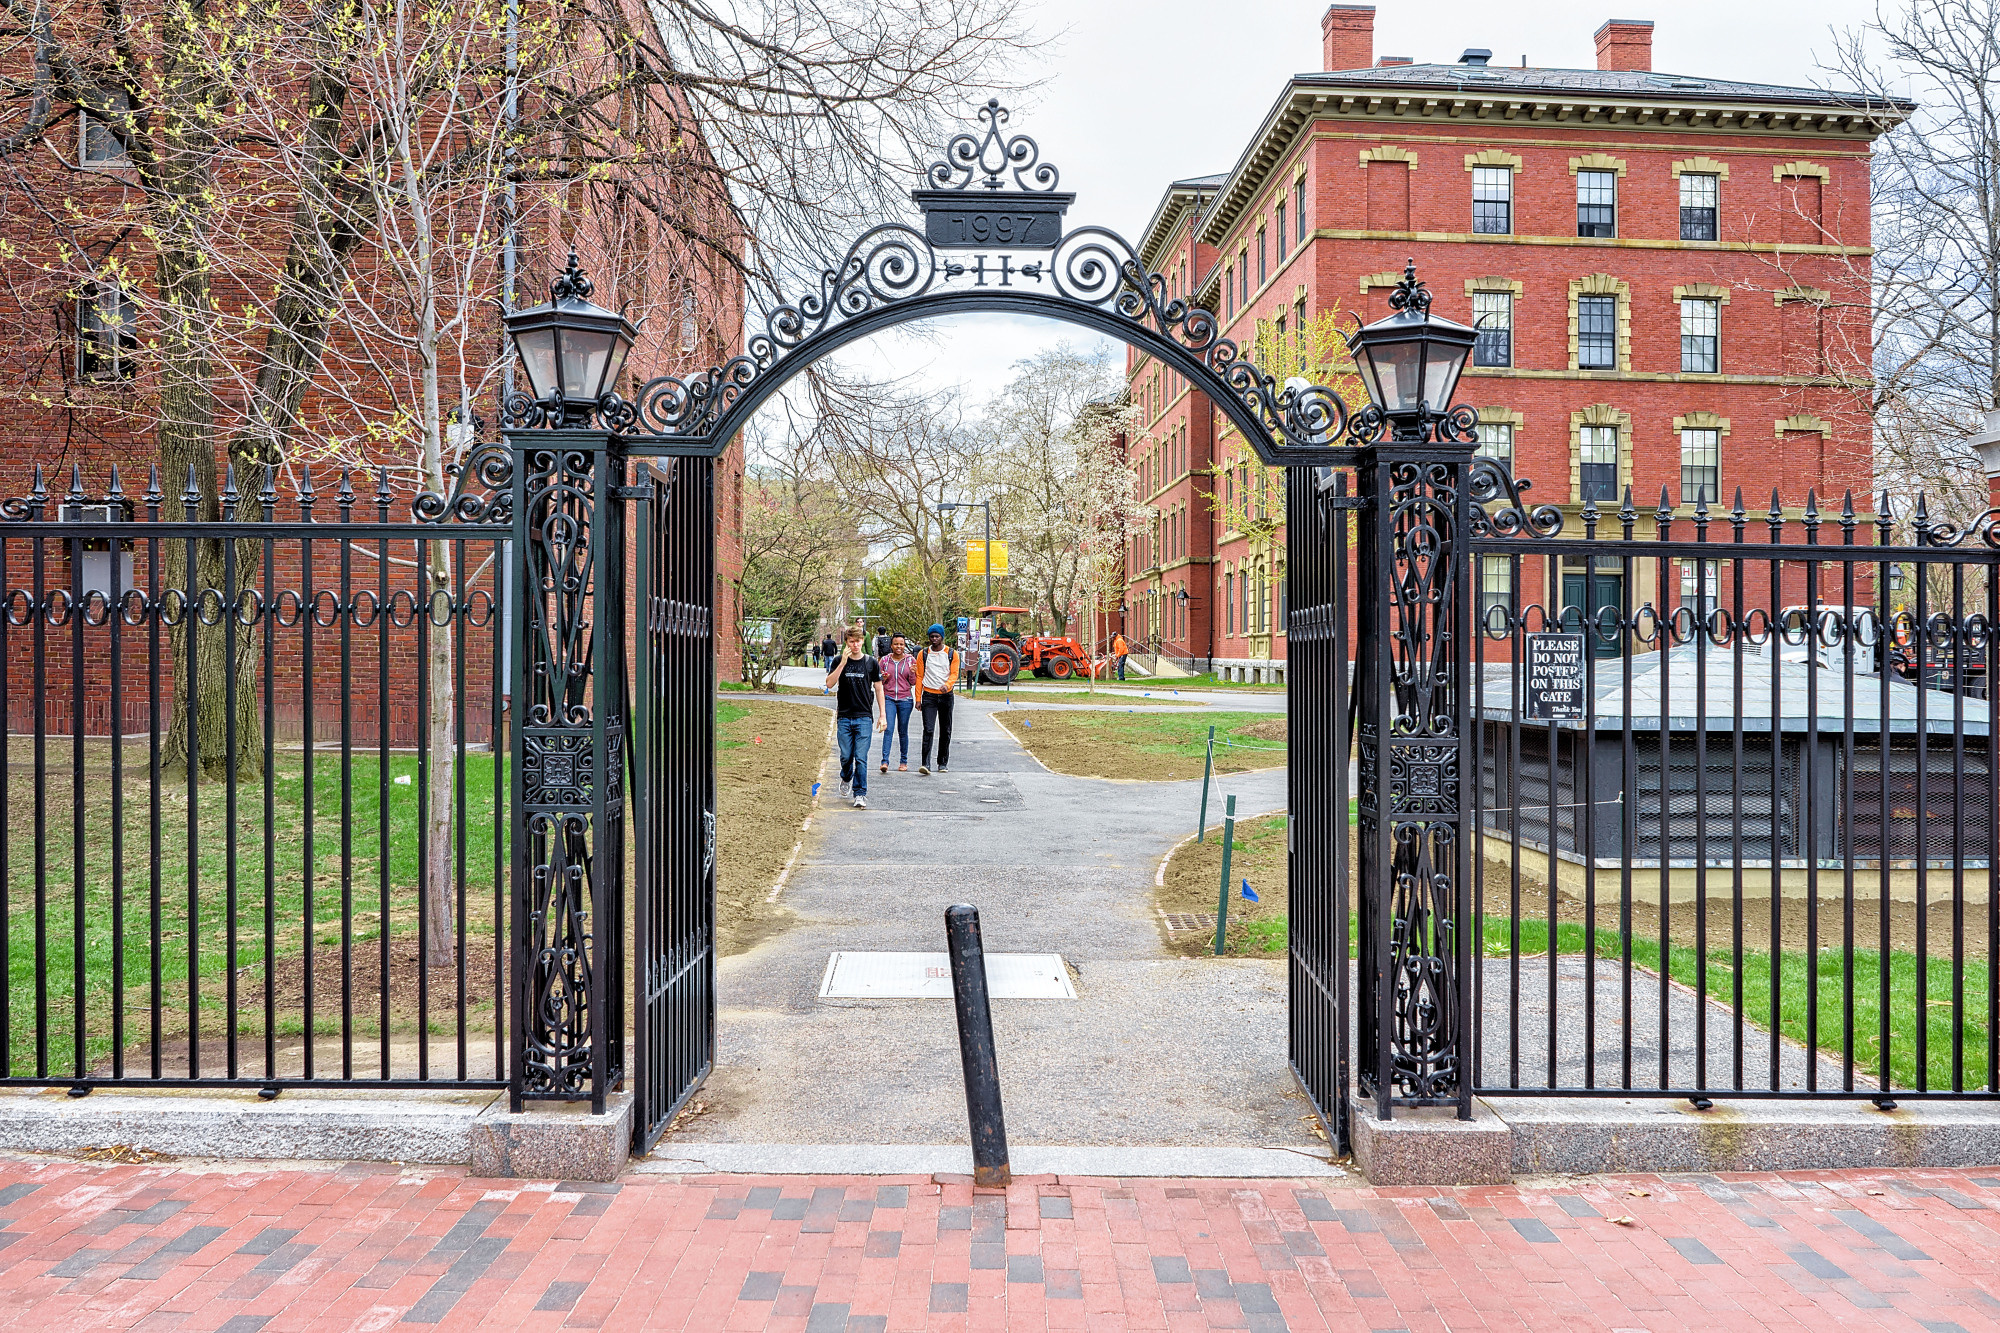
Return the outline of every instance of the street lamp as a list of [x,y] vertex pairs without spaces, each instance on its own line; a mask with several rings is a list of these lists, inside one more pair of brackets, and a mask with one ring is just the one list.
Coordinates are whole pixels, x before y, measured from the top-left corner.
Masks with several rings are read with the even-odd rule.
[[946,514],[962,508],[979,507],[984,511],[985,551],[984,567],[985,577],[985,602],[988,607],[993,606],[992,579],[992,566],[993,562],[990,505],[989,501],[967,502],[946,502],[937,504],[937,513]]
[[627,317],[589,302],[594,287],[571,250],[565,270],[551,282],[549,303],[506,315],[504,322],[528,380],[531,398],[549,423],[567,427],[586,425],[602,400],[610,393],[635,340],[636,330]]
[[1389,297],[1393,314],[1348,334],[1349,349],[1373,406],[1387,418],[1398,438],[1420,438],[1431,424],[1447,416],[1458,379],[1478,335],[1473,327],[1430,315],[1431,294],[1416,277],[1413,258],[1407,263],[1404,277]]

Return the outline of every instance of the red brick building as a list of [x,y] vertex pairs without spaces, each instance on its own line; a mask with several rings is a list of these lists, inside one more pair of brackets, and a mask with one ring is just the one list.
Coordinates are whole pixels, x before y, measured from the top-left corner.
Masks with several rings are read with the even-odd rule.
[[[120,140],[109,117],[61,105],[29,148],[8,155],[0,182],[0,238],[10,263],[0,290],[0,393],[11,427],[0,496],[25,496],[39,464],[53,495],[46,517],[55,518],[75,468],[91,501],[104,497],[114,464],[140,519],[169,386],[155,350],[164,336],[139,148]],[[723,361],[741,345],[744,292],[738,270],[681,241],[684,233],[726,239],[741,228],[684,113],[671,139],[687,177],[671,218],[645,190],[658,181],[622,181],[615,170],[588,184],[520,185],[516,306],[539,304],[573,246],[596,283],[599,303],[625,311],[640,327],[620,391],[654,375],[688,373]],[[369,237],[349,261],[354,286],[280,452],[279,520],[299,518],[294,494],[308,476],[317,490],[316,520],[336,524],[341,470],[354,468],[355,521],[376,520],[377,464],[389,467],[390,518],[407,522],[417,486],[416,365],[370,294],[394,293],[399,276]],[[215,302],[225,319],[242,311],[271,312],[292,229],[292,202],[279,175],[261,202],[241,186],[256,162],[240,157],[216,168],[219,194],[234,210],[216,230]],[[397,745],[414,739],[418,710],[417,634],[403,626],[385,650],[371,633],[352,634],[356,689],[323,668],[313,688],[321,719],[349,707],[358,737],[386,728]],[[512,362],[497,308],[502,278],[497,254],[464,284],[474,297],[469,325],[448,347],[440,372],[448,405],[466,385],[475,422],[452,442],[496,435],[503,368]],[[49,634],[38,666],[33,634],[21,622],[0,632],[8,726],[19,731],[36,715],[55,732],[69,730],[69,633]],[[263,337],[253,318],[246,332],[216,336],[211,383],[217,472],[249,421]],[[717,627],[734,624],[742,494],[741,442],[718,461]],[[11,540],[0,554],[0,591],[68,589],[72,577],[65,543],[43,545],[44,568],[33,570],[29,544]],[[93,624],[83,647],[92,689],[82,701],[86,731],[110,726],[103,677],[111,631]],[[271,666],[280,730],[294,726],[303,707],[296,659],[283,653]],[[57,38],[116,67],[90,15],[65,8],[57,17]],[[370,543],[352,543],[356,586],[376,593],[375,565],[393,558]],[[314,542],[315,587],[336,587],[340,541]],[[649,137],[648,110],[626,94],[619,128],[633,144]],[[273,576],[278,589],[302,586],[297,544],[282,546]],[[125,683],[123,729],[144,730],[146,700],[136,678]],[[153,573],[145,541],[128,553],[121,580],[143,589]],[[472,551],[476,595],[498,596],[498,564]],[[470,691],[484,690],[494,658],[484,641],[468,665]],[[162,519],[179,519],[183,477],[164,475]],[[726,679],[738,669],[736,635],[718,632],[719,669]],[[415,586],[414,561],[398,551],[393,589]],[[651,32],[650,10],[633,4],[625,19],[636,31]],[[124,635],[129,667],[147,647],[143,630]],[[104,95],[140,105],[106,72]],[[172,692],[174,662],[163,661],[162,691]],[[254,495],[262,478],[240,474],[238,486]],[[25,63],[32,53],[17,46],[0,57]],[[494,210],[465,215],[490,227]],[[275,106],[286,93],[261,89]]]
[[[1350,313],[1365,321],[1387,314],[1386,294],[1412,256],[1440,314],[1486,330],[1457,394],[1479,412],[1483,451],[1509,458],[1537,501],[1615,511],[1629,486],[1649,536],[1662,490],[1683,519],[1702,501],[1725,510],[1740,485],[1753,512],[1767,512],[1774,486],[1787,513],[1849,491],[1869,510],[1872,434],[1869,413],[1869,146],[1883,118],[1836,94],[1653,72],[1650,22],[1615,20],[1598,29],[1596,70],[1500,67],[1478,49],[1447,65],[1373,53],[1373,6],[1333,5],[1323,16],[1323,72],[1292,77],[1228,173],[1171,184],[1140,242],[1146,265],[1221,315],[1226,335],[1245,347]],[[1134,637],[1234,676],[1283,679],[1283,532],[1276,483],[1209,403],[1148,356],[1128,355],[1128,383],[1144,424],[1127,446],[1141,494],[1159,513],[1152,531],[1132,543],[1124,620]],[[1581,601],[1587,570],[1563,567],[1561,598]],[[1703,575],[1691,564],[1679,576],[1689,592]],[[1657,595],[1648,581],[1630,591],[1636,602]]]

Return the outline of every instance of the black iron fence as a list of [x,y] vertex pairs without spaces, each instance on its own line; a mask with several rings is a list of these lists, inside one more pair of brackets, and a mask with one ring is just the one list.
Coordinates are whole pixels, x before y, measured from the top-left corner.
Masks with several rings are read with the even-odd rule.
[[1474,910],[1479,936],[1472,1065],[1479,1093],[1875,1098],[2000,1095],[2000,873],[1993,858],[2000,787],[1987,685],[2000,661],[2000,531],[1990,517],[1969,530],[1893,514],[1886,496],[1869,515],[1848,498],[1828,513],[1810,496],[1802,509],[1675,510],[1664,495],[1657,510],[1584,511],[1560,536],[1475,534],[1468,551],[1476,599],[1470,690]]
[[120,1080],[176,1084],[495,1084],[505,1081],[507,886],[505,525],[413,512],[383,474],[297,474],[281,494],[271,471],[240,492],[233,473],[206,506],[194,484],[126,493],[115,471],[91,490],[75,471],[65,493],[43,487],[0,507],[0,708],[6,725],[0,799],[0,1083],[92,1085]]

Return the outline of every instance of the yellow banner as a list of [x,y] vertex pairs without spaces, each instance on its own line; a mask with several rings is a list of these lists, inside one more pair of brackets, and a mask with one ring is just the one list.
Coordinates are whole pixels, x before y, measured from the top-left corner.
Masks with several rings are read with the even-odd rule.
[[[988,573],[987,545],[986,541],[974,539],[965,541],[966,564],[965,571],[969,576]],[[1008,543],[1004,540],[996,540],[991,543],[992,564],[991,573],[1005,576],[1009,571],[1009,560]]]

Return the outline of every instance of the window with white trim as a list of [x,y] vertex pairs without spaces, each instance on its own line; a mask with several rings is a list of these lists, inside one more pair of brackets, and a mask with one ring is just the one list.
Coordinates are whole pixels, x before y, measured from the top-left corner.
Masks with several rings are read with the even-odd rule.
[[1608,170],[1579,170],[1576,175],[1577,187],[1577,236],[1582,237],[1610,238],[1616,236],[1616,173]]
[[1514,426],[1507,422],[1482,422],[1476,425],[1477,446],[1474,451],[1475,455],[1497,459],[1511,472],[1513,467],[1514,449]]
[[1478,332],[1473,353],[1473,365],[1486,367],[1508,367],[1512,365],[1511,348],[1513,297],[1511,292],[1477,291],[1473,293],[1473,324]]
[[1585,295],[1577,297],[1578,365],[1579,369],[1616,369],[1617,297],[1608,295]]
[[1684,298],[1680,303],[1681,321],[1682,371],[1689,373],[1717,373],[1719,366],[1719,301],[1705,298]]
[[[114,129],[110,118],[79,106],[77,116],[79,143],[79,164],[84,168],[107,169],[132,166],[126,146]],[[99,92],[105,110],[115,113],[128,113],[131,108],[129,95],[121,89],[106,89]]]
[[1587,425],[1580,428],[1578,465],[1579,501],[1616,501],[1618,486],[1618,428],[1614,426]]
[[1717,239],[1719,180],[1718,175],[1705,173],[1685,173],[1680,178],[1680,240],[1713,241]]
[[1490,631],[1505,624],[1513,606],[1513,588],[1512,559],[1506,556],[1484,556],[1480,561],[1479,614],[1478,630]]
[[1720,430],[1716,428],[1686,428],[1681,431],[1681,504],[1691,505],[1702,502],[1719,503],[1719,450]]
[[1482,166],[1473,168],[1473,232],[1484,234],[1509,234],[1512,230],[1512,196],[1513,172],[1511,167]]
[[135,304],[130,294],[116,284],[90,284],[78,298],[78,335],[77,358],[78,374],[83,379],[104,381],[132,379],[135,375],[138,344]]

